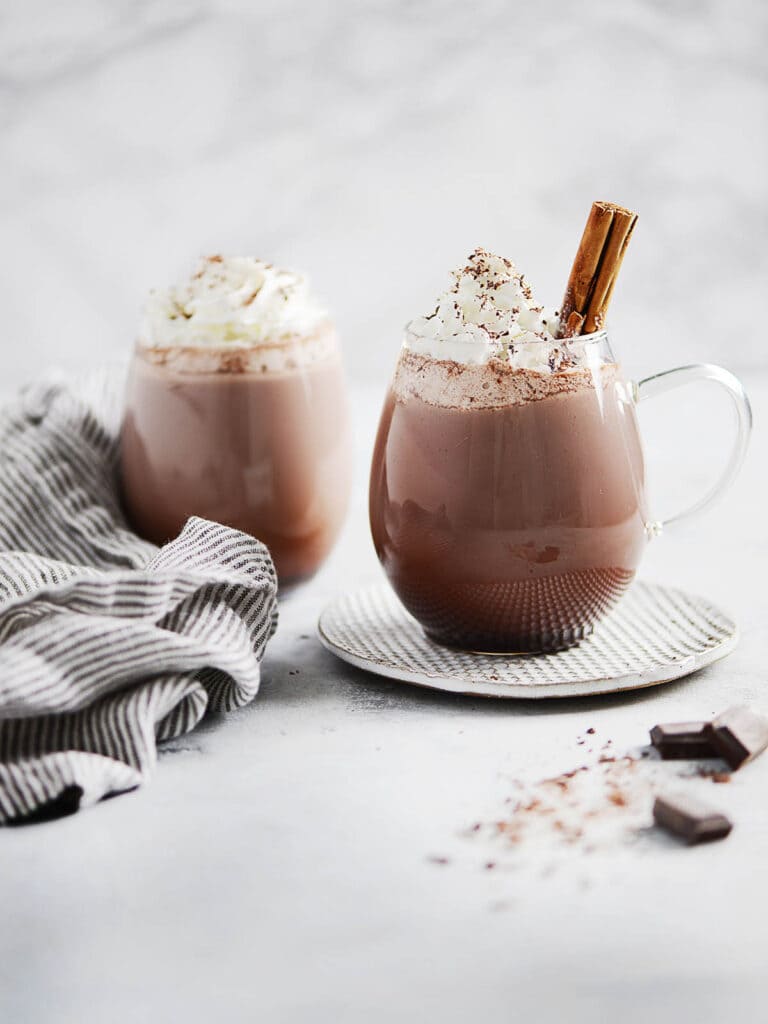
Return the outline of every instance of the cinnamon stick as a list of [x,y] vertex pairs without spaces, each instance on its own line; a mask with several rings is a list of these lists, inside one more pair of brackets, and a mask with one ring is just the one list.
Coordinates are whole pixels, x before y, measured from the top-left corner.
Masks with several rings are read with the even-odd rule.
[[560,332],[563,337],[570,338],[580,334],[584,323],[585,317],[573,309],[568,316],[566,322],[565,329]]
[[608,306],[615,286],[615,282],[638,216],[631,211],[612,203],[598,201],[593,203],[570,274],[561,310],[561,337],[572,337],[584,333],[591,333],[603,327]]

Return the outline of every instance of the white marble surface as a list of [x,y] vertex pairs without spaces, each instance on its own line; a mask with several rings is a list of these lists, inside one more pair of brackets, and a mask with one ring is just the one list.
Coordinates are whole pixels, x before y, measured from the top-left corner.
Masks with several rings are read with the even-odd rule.
[[[663,1019],[763,1022],[768,948],[765,889],[768,856],[768,755],[741,770],[727,786],[680,776],[690,765],[644,761],[623,787],[630,804],[593,821],[582,816],[592,806],[610,810],[600,770],[585,774],[569,818],[585,827],[586,839],[571,847],[551,828],[533,829],[514,847],[494,833],[523,784],[541,796],[540,780],[597,760],[602,751],[637,754],[655,721],[695,719],[742,700],[768,712],[766,599],[765,438],[759,431],[744,471],[729,498],[703,519],[650,545],[644,575],[709,595],[737,615],[743,640],[731,657],[684,681],[619,697],[542,702],[475,700],[428,692],[368,676],[338,663],[313,637],[313,624],[324,603],[338,590],[380,578],[365,524],[365,475],[381,390],[359,387],[355,394],[359,470],[351,515],[339,546],[318,578],[283,603],[279,630],[267,654],[262,692],[249,709],[215,719],[164,749],[152,785],[57,823],[6,831],[0,838],[0,1020],[23,1024],[120,1024],[137,1021],[338,1022],[533,1020],[546,1024]],[[706,462],[729,423],[677,403],[646,412],[649,459],[659,486],[674,483],[686,494],[706,484]],[[652,790],[682,786],[726,811],[735,821],[734,833],[723,843],[689,849],[648,830]],[[695,412],[704,453],[677,449]],[[749,378],[757,411],[768,412],[768,378]]]
[[[608,738],[616,751],[637,750],[655,721],[703,716],[742,699],[767,712],[766,480],[768,392],[760,310],[766,267],[766,6],[761,2],[501,3],[142,2],[5,0],[0,11],[0,201],[3,241],[0,299],[5,316],[0,389],[8,391],[54,361],[72,368],[126,352],[145,290],[176,275],[199,251],[252,251],[309,270],[339,316],[354,384],[359,477],[343,540],[320,577],[287,601],[265,665],[263,692],[248,710],[213,720],[163,753],[153,785],[68,820],[0,835],[0,1020],[20,1024],[114,1024],[147,1020],[251,1022],[507,1021],[680,1020],[766,1019],[768,756],[741,770],[728,785],[686,781],[733,816],[737,827],[725,843],[691,850],[612,820],[591,854],[545,831],[509,848],[489,831],[466,836],[468,826],[503,819],[516,782],[530,784],[594,758]],[[427,307],[450,266],[478,243],[515,255],[546,298],[559,294],[590,200],[598,195],[631,204],[643,216],[616,295],[613,319],[619,354],[636,375],[689,360],[715,359],[744,372],[756,405],[758,430],[742,478],[713,514],[649,547],[644,574],[709,595],[737,614],[743,639],[732,657],[686,681],[620,698],[540,704],[472,701],[422,692],[355,673],[322,651],[312,634],[317,612],[334,592],[378,577],[365,516],[365,476],[377,411],[404,319]],[[642,410],[659,516],[672,510],[711,478],[732,424],[706,387]],[[653,785],[675,780],[679,765],[643,767]],[[592,755],[577,740],[595,727]]]
[[478,244],[516,257],[546,303],[557,306],[591,200],[606,197],[634,207],[641,215],[611,313],[623,358],[634,373],[692,360],[724,361],[735,368],[765,363],[760,311],[767,272],[768,93],[765,74],[768,8],[762,0],[655,0],[507,3],[502,0],[407,2],[280,0],[169,0],[136,3],[129,0],[5,0],[0,8],[0,201],[3,247],[0,299],[4,313],[3,373],[14,385],[54,358],[69,366],[123,351],[131,341],[145,292],[182,274],[197,255],[208,250],[253,253],[306,269],[338,317],[353,375],[380,379],[388,374],[404,321],[430,308],[450,269]]

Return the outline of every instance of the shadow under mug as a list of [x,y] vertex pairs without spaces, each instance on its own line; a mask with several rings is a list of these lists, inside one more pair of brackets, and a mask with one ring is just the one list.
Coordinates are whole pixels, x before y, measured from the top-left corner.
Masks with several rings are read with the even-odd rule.
[[[370,485],[370,521],[376,552],[398,597],[431,638],[440,643],[478,651],[515,653],[559,650],[579,642],[620,598],[634,576],[647,542],[666,526],[701,512],[728,488],[744,459],[751,427],[751,407],[740,383],[729,371],[707,364],[679,367],[632,384],[624,378],[612,354],[606,331],[579,339],[584,365],[573,373],[541,374],[535,398],[516,382],[530,380],[530,372],[501,367],[496,383],[509,389],[509,400],[485,405],[482,394],[458,403],[446,401],[450,365],[402,351],[382,414],[373,457]],[[661,523],[650,518],[646,504],[644,459],[636,413],[637,402],[700,379],[718,382],[731,397],[737,416],[737,435],[730,459],[715,487],[684,511]],[[445,375],[441,400],[428,402],[415,381],[422,380],[425,372]]]

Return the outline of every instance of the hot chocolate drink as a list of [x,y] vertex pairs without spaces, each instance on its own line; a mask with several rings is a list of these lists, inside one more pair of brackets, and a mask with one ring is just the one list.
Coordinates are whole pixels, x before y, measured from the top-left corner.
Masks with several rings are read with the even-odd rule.
[[[397,594],[430,635],[443,642],[483,650],[550,650],[578,640],[621,594],[633,576],[645,542],[643,506],[643,464],[631,398],[614,365],[605,365],[595,371],[544,376],[533,371],[498,366],[457,368],[452,372],[410,352],[403,354],[385,405],[375,451],[371,484],[371,525],[377,552]],[[443,378],[445,398],[452,394],[455,405],[431,402],[417,383]]]
[[377,553],[399,598],[433,638],[447,644],[488,651],[552,650],[570,645],[588,633],[597,619],[617,600],[634,575],[646,540],[642,457],[631,391],[612,359],[605,335],[582,337],[570,346],[552,337],[555,318],[533,304],[529,289],[508,262],[478,251],[457,277],[457,285],[431,318],[411,324],[386,401],[374,453],[370,491],[371,526]]
[[[297,301],[297,278],[253,261],[222,261],[215,258],[205,263],[193,289],[194,299],[174,300],[166,317],[150,309],[154,321],[137,346],[130,374],[121,442],[122,481],[128,515],[140,534],[159,544],[176,535],[191,514],[213,519],[257,536],[269,547],[282,585],[309,577],[327,556],[343,522],[350,487],[350,449],[344,378],[335,332],[324,316],[307,316],[306,301]],[[261,293],[261,310],[248,309]]]

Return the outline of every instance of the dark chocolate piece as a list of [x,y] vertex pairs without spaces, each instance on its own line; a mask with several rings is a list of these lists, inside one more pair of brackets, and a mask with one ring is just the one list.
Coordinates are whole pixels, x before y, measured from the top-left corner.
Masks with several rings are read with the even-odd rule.
[[707,734],[718,754],[728,762],[732,769],[736,769],[758,755],[768,747],[768,718],[755,712],[744,706],[735,706],[721,713],[708,725]]
[[651,741],[663,759],[691,759],[715,757],[719,756],[708,735],[706,722],[686,722],[677,723],[658,724],[651,729],[650,734]]
[[732,829],[732,822],[721,813],[696,800],[684,795],[676,794],[664,797],[657,797],[654,803],[653,816],[657,825],[682,838],[690,845],[726,837]]

